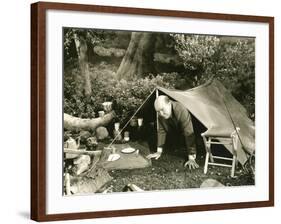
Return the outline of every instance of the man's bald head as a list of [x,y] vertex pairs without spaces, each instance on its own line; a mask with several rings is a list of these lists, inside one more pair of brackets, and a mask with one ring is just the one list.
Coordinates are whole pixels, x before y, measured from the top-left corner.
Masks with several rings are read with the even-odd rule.
[[165,119],[167,119],[171,116],[172,108],[170,99],[166,96],[165,95],[161,95],[157,97],[154,103],[154,107],[156,111],[159,115]]

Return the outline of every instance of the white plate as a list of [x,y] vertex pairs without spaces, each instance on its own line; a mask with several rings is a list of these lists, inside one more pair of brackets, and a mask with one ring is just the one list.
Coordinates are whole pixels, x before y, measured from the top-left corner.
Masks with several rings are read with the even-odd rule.
[[132,153],[136,151],[136,149],[131,147],[127,147],[129,148],[125,148],[120,151],[123,153],[128,153],[126,154]]
[[110,154],[107,161],[115,161],[119,159],[120,157],[120,155],[115,153],[116,154]]

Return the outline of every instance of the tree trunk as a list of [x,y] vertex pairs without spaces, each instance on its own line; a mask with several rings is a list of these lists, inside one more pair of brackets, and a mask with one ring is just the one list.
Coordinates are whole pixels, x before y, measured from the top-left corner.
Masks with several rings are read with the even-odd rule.
[[90,119],[84,119],[72,116],[68,114],[64,113],[64,128],[67,130],[94,130],[99,127],[107,125],[115,116],[115,112],[113,111],[107,114],[102,117]]
[[78,58],[81,74],[81,75],[83,78],[84,84],[84,88],[85,96],[90,96],[92,91],[91,84],[89,68],[88,57],[88,48],[86,40],[81,36],[77,36],[79,35],[75,34],[74,37],[76,47]]
[[128,80],[134,77],[144,77],[146,74],[154,72],[154,68],[153,57],[155,41],[156,41],[155,34],[151,33],[139,32],[132,32],[130,42],[125,55],[118,69],[117,74],[117,79],[124,79]]

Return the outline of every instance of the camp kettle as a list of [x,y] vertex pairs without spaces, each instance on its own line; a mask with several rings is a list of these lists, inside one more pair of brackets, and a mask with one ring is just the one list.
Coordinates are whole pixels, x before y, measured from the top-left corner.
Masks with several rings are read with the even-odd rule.
[[74,138],[70,137],[69,138],[64,144],[65,149],[66,148],[73,149],[78,149],[80,145],[80,137],[77,138],[77,142]]

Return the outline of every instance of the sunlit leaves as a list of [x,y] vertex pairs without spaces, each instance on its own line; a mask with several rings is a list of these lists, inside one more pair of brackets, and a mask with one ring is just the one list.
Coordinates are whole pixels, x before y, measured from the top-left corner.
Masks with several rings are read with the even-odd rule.
[[215,53],[219,44],[220,40],[220,39],[214,36],[196,35],[174,34],[171,35],[174,37],[176,43],[175,48],[177,51],[179,55],[183,60],[184,65],[187,69],[194,70],[198,69],[199,66],[202,66],[203,68],[207,65],[205,61],[210,59]]

